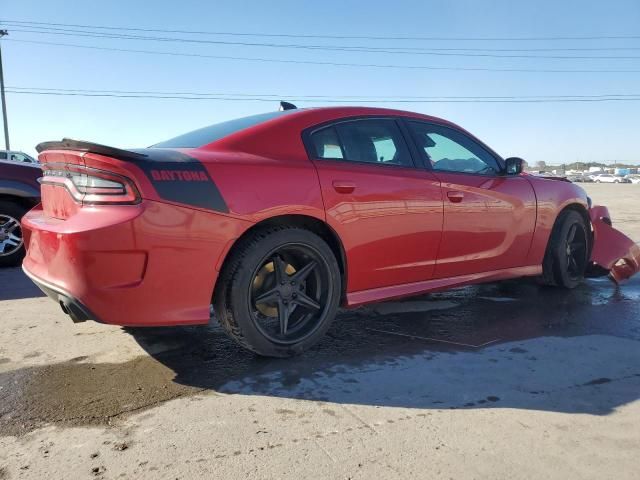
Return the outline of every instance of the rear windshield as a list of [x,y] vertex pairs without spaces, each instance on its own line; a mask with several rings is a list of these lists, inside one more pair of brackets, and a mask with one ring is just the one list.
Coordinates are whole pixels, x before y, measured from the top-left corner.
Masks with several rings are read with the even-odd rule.
[[212,125],[192,131],[168,140],[152,145],[152,147],[163,148],[197,148],[207,144],[211,143],[229,135],[283,115],[297,111],[295,110],[286,110],[266,113],[240,118]]

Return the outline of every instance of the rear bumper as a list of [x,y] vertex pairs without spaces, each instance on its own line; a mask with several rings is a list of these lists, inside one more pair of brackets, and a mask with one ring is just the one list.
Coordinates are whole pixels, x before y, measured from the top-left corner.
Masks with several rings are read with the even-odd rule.
[[633,276],[640,271],[640,246],[631,239],[611,226],[610,216],[607,208],[603,206],[593,206],[590,211],[590,215],[594,238],[591,259],[593,263],[608,271],[612,279],[618,283]]
[[34,283],[40,289],[50,298],[60,305],[64,313],[70,316],[74,323],[80,323],[89,320],[101,321],[92,312],[77,299],[67,292],[36,277],[23,267],[23,271]]
[[151,326],[205,324],[209,322],[212,294],[218,274],[216,269],[225,246],[238,235],[243,226],[236,220],[222,215],[151,201],[144,201],[137,205],[126,206],[108,205],[81,208],[66,220],[60,220],[47,216],[39,206],[27,213],[22,221],[27,252],[22,266],[28,276],[49,296],[64,307],[69,315],[77,321],[91,319],[110,324],[133,326]]

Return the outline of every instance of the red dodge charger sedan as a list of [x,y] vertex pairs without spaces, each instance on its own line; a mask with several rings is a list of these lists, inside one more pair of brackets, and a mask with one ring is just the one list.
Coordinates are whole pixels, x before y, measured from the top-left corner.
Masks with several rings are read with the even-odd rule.
[[567,181],[522,174],[522,159],[501,157],[471,134],[448,121],[415,113],[377,108],[336,107],[286,110],[237,119],[196,130],[144,149],[124,150],[81,141],[44,142],[37,147],[42,168],[42,203],[23,217],[26,251],[23,270],[76,321],[94,320],[110,324],[136,326],[207,324],[213,316],[238,343],[264,356],[288,356],[305,350],[326,332],[340,305],[347,307],[482,282],[534,275],[551,285],[572,289],[588,274],[610,274],[619,281],[639,270],[640,252],[635,243],[613,228],[606,208],[593,206],[583,189]]

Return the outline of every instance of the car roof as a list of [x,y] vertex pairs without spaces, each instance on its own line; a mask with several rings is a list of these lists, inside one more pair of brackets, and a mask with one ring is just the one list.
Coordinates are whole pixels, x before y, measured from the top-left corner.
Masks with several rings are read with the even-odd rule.
[[354,106],[331,106],[329,107],[312,107],[286,111],[286,115],[280,115],[206,144],[198,148],[205,150],[237,150],[249,153],[277,156],[296,156],[300,153],[301,141],[296,145],[291,142],[273,142],[274,138],[288,138],[292,131],[303,131],[329,122],[358,117],[404,117],[427,121],[454,128],[470,136],[498,158],[503,158],[474,135],[452,122],[437,117],[409,111],[376,107]]
[[287,110],[285,115],[278,115],[270,119],[216,140],[199,148],[207,150],[214,150],[219,148],[231,150],[242,147],[246,147],[247,141],[254,143],[262,137],[266,142],[274,144],[273,137],[280,135],[284,136],[292,131],[303,131],[307,129],[337,120],[361,117],[404,117],[431,122],[456,129],[467,134],[495,154],[498,158],[502,158],[475,136],[454,123],[444,119],[425,114],[387,108],[356,106],[337,106],[333,107],[322,107],[302,108],[294,110]]
[[365,116],[382,116],[407,117],[429,121],[447,125],[461,129],[458,125],[444,119],[419,113],[401,110],[375,107],[357,106],[332,106],[328,107],[311,107],[285,111],[287,115],[276,116],[245,130],[250,130],[256,128],[273,126],[280,123],[285,124],[295,124],[300,127],[306,128],[312,126],[336,120]]
[[420,113],[402,110],[378,107],[356,106],[331,106],[327,107],[313,107],[297,109],[294,114],[299,118],[315,118],[319,116],[327,117],[327,121],[344,117],[371,116],[400,116],[409,117],[453,125],[453,123],[441,118]]
[[304,130],[309,127],[322,124],[328,122],[357,117],[374,117],[378,116],[389,117],[403,117],[434,122],[452,127],[458,127],[450,122],[436,117],[406,111],[382,108],[358,106],[354,107],[333,106],[312,108],[290,109],[282,111],[274,111],[228,120],[196,129],[155,144],[151,148],[200,148],[213,145],[229,137],[233,138],[238,135],[245,138],[261,130],[268,129],[275,129],[280,125],[285,125],[292,130]]
[[376,107],[358,106],[331,106],[327,107],[315,107],[301,108],[293,110],[287,110],[285,115],[277,116],[256,125],[248,129],[271,126],[275,125],[279,123],[284,123],[304,128],[344,118],[371,116],[379,116],[408,117],[438,123],[461,129],[458,125],[441,118],[424,114],[402,110]]

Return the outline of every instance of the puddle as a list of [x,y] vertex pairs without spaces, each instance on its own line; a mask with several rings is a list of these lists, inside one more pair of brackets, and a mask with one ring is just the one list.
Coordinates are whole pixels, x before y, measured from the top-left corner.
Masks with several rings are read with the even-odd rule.
[[180,396],[197,392],[198,388],[173,382],[175,372],[152,357],[141,357],[129,362],[118,364],[87,364],[71,362],[41,367],[35,367],[0,373],[0,435],[18,435],[48,424],[69,426],[92,425],[108,425],[115,416],[149,407]]

